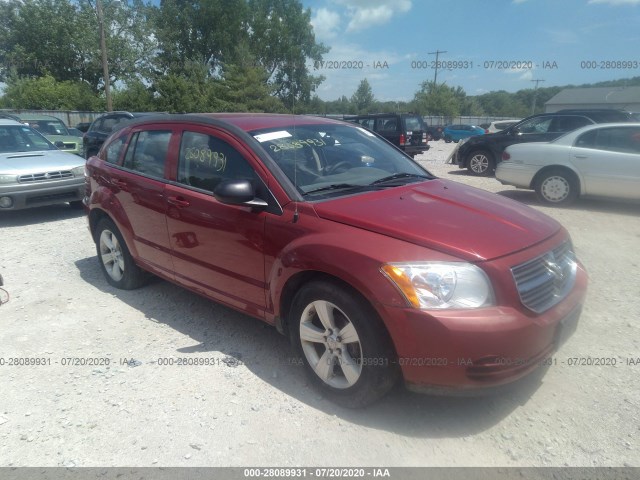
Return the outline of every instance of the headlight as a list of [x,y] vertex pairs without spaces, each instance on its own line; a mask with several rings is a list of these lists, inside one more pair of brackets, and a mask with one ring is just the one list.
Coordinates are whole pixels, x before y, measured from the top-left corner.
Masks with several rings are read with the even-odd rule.
[[465,263],[431,262],[408,264],[392,263],[383,265],[381,270],[396,286],[414,308],[429,309],[437,309],[460,308],[466,309],[494,305],[495,300],[491,283],[483,270],[471,264]]
[[17,182],[18,176],[16,175],[6,175],[0,174],[0,184],[18,183]]
[[85,166],[83,165],[81,166],[75,167],[71,169],[72,172],[74,176],[85,176]]

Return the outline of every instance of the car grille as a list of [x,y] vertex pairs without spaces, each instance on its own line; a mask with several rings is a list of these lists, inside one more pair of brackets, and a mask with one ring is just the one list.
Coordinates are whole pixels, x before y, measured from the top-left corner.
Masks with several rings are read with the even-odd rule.
[[555,249],[541,256],[512,268],[511,269],[521,301],[528,308],[537,313],[544,312],[565,298],[575,283],[577,265],[571,242],[567,241]]
[[47,181],[64,179],[73,177],[72,171],[55,171],[51,172],[23,175],[19,176],[19,183],[29,183]]

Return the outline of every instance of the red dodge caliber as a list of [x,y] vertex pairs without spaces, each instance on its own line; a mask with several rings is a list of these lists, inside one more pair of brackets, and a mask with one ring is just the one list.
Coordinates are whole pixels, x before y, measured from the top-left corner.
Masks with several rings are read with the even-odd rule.
[[575,328],[586,293],[587,275],[575,256],[567,230],[551,218],[509,199],[449,181],[438,179],[382,138],[359,126],[323,118],[258,114],[154,115],[131,123],[111,135],[97,155],[88,159],[85,206],[100,265],[110,285],[129,290],[142,286],[151,273],[271,324],[289,337],[314,384],[336,402],[353,407],[369,404],[388,392],[400,378],[412,389],[434,392],[480,391],[511,383],[538,368]]

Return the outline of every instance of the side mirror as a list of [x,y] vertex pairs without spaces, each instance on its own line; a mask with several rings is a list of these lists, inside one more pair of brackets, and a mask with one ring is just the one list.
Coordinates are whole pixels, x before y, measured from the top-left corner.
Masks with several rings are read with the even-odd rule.
[[53,144],[59,149],[64,149],[64,143],[61,141],[57,141]]
[[234,205],[243,205],[258,208],[264,208],[268,206],[268,203],[261,199],[255,197],[255,190],[252,184],[249,180],[240,180],[235,179],[231,180],[224,180],[214,189],[213,194],[218,201],[225,204]]

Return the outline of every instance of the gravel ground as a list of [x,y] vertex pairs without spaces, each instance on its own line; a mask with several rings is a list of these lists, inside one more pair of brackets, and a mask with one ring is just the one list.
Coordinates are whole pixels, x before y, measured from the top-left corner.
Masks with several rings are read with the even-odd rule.
[[[640,466],[640,367],[629,360],[640,358],[640,252],[640,207],[636,205],[588,200],[566,209],[538,206],[533,193],[505,187],[492,178],[476,179],[444,162],[455,145],[439,142],[418,159],[436,174],[517,199],[556,218],[570,230],[578,253],[590,275],[590,292],[578,330],[555,357],[557,363],[510,394],[496,397],[452,399],[417,395],[399,389],[371,408],[357,411],[342,409],[319,396],[307,383],[301,367],[289,361],[288,341],[268,326],[160,280],[140,290],[129,292],[112,289],[102,277],[83,215],[63,205],[0,215],[0,270],[11,300],[0,308],[0,407],[0,466],[375,466]],[[167,358],[210,358],[211,366],[170,366],[158,364],[158,359]],[[573,358],[615,358],[616,366],[573,365]],[[8,366],[11,357],[45,358],[51,364],[35,366]],[[72,358],[97,359],[110,365],[74,365]]]

